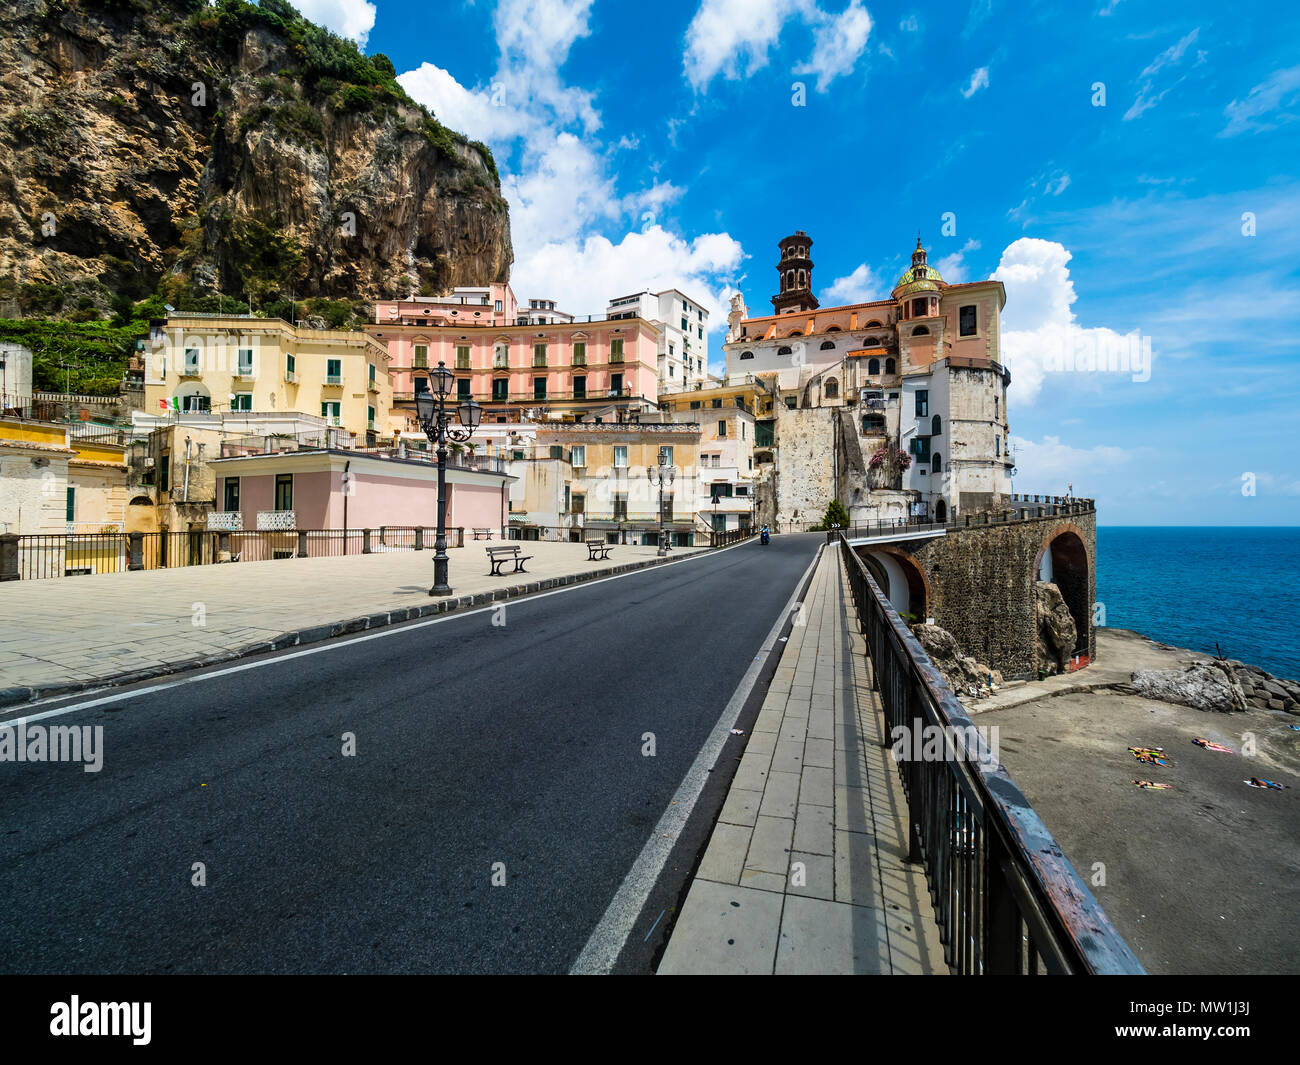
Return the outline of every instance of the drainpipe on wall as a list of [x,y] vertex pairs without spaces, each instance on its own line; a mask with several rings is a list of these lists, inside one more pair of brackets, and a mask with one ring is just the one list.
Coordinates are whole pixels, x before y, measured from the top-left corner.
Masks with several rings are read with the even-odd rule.
[[343,521],[344,541],[345,545],[347,541],[348,519],[348,500],[350,480],[349,481],[350,459],[345,462],[345,467],[343,475]]
[[191,437],[186,437],[186,453],[183,492],[183,502],[188,503],[188,496],[190,469]]

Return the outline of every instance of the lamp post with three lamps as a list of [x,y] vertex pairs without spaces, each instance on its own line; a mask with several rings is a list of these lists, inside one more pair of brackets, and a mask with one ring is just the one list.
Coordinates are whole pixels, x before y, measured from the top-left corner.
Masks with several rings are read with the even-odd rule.
[[429,390],[415,392],[417,413],[421,429],[436,448],[438,475],[437,524],[434,563],[434,585],[428,593],[432,596],[448,596],[452,591],[448,583],[448,557],[446,551],[446,468],[448,439],[460,443],[468,441],[480,424],[483,409],[471,398],[467,397],[455,404],[455,417],[459,424],[452,424],[452,411],[447,401],[454,381],[454,374],[440,361],[437,368],[428,373]]

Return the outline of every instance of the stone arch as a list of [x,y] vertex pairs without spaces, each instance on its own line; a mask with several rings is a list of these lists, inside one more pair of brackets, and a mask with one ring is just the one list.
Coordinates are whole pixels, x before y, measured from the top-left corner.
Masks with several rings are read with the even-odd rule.
[[1044,535],[1035,558],[1031,581],[1046,581],[1056,585],[1075,623],[1076,631],[1075,653],[1089,654],[1091,639],[1091,603],[1090,598],[1094,561],[1089,555],[1087,536],[1072,523],[1067,522],[1053,527]]
[[[936,521],[940,523],[946,523],[948,517],[946,501],[941,498],[936,502],[935,515]],[[938,468],[936,461],[936,471]]]
[[[869,566],[874,562],[875,566],[872,571],[885,596],[900,614],[908,613],[922,620],[929,616],[931,593],[928,577],[914,557],[899,548],[884,545],[867,548],[862,547],[855,549]],[[887,583],[882,583],[877,572],[884,572]]]

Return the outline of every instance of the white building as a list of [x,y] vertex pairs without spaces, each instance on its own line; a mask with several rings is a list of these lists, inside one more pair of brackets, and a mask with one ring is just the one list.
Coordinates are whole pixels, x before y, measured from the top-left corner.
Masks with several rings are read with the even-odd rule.
[[33,361],[32,351],[24,345],[8,342],[0,342],[0,409],[24,410],[30,407],[33,399],[32,365]]
[[708,311],[698,302],[676,289],[671,289],[656,293],[646,291],[613,299],[607,304],[606,317],[610,319],[638,317],[657,326],[661,331],[658,354],[659,388],[661,392],[681,390],[706,380],[708,373]]

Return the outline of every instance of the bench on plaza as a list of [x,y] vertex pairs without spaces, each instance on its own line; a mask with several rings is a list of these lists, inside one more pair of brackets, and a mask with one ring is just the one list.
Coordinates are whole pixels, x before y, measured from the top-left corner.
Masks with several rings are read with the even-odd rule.
[[602,539],[587,539],[585,542],[589,552],[588,561],[599,560],[607,560],[614,545],[608,544]]
[[515,567],[512,572],[525,572],[523,563],[534,556],[520,556],[520,546],[514,546],[490,547],[486,549],[491,565],[490,575],[503,575],[501,567],[504,563],[513,562]]
[[473,540],[491,540],[493,531],[491,528],[473,528]]

